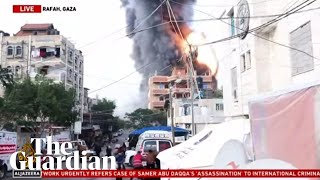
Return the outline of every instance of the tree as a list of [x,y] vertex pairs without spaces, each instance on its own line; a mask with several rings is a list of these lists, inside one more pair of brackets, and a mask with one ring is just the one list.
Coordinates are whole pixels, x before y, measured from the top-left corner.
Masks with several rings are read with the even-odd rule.
[[14,83],[13,76],[13,75],[9,70],[8,68],[0,68],[0,81],[2,85],[6,88],[10,86]]
[[140,128],[148,126],[161,125],[166,125],[167,123],[167,117],[165,112],[148,109],[144,109],[141,108],[137,109],[131,113],[126,113],[126,115],[125,117],[131,121],[131,126],[134,128]]
[[103,134],[109,134],[109,136],[112,136],[111,132],[108,131],[108,130],[111,125],[113,130],[117,130],[116,127],[117,118],[113,116],[114,111],[116,107],[116,106],[115,102],[111,100],[107,100],[106,98],[101,99],[103,100],[98,100],[97,104],[92,106],[91,110],[92,112],[92,116],[93,122],[100,125],[100,127],[103,131]]
[[103,112],[113,114],[114,111],[116,107],[116,105],[114,101],[108,100],[105,98],[101,99],[103,100],[98,100],[97,104],[92,106],[91,110],[94,112]]
[[7,88],[5,92],[4,102],[4,106],[3,110],[7,112],[17,124],[21,125],[25,125],[34,127],[40,122],[40,128],[44,130],[44,124],[47,122],[52,123],[58,125],[71,125],[76,119],[78,113],[74,111],[75,101],[75,92],[73,89],[65,90],[64,84],[58,84],[41,76],[37,76],[34,82],[28,78],[18,83],[13,84],[12,88]]

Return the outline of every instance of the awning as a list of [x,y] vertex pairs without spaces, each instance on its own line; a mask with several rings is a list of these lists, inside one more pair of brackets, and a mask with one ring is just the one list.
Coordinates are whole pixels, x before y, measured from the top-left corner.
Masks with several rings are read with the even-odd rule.
[[[129,137],[131,134],[131,136],[135,135],[139,135],[145,132],[145,131],[154,130],[166,131],[170,132],[171,130],[171,126],[154,126],[152,127],[147,127],[140,129],[134,131],[129,134]],[[176,136],[180,136],[188,134],[188,130],[182,128],[176,127],[173,129],[175,130],[175,134]]]
[[158,157],[161,162],[161,169],[197,169],[203,167],[219,168],[228,166],[227,164],[233,161],[239,164],[243,163],[247,160],[244,147],[242,143],[244,140],[245,135],[249,132],[250,123],[248,119],[241,120],[235,120],[218,124],[212,125],[208,125],[205,129],[188,140],[182,143],[164,151],[159,153]]

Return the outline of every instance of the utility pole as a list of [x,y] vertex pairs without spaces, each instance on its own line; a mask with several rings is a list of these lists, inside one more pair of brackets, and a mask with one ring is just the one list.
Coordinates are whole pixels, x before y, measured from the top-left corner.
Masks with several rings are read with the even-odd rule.
[[191,90],[191,110],[192,126],[192,136],[196,135],[195,134],[195,129],[194,114],[194,87],[193,74],[191,70],[190,71],[190,84],[191,88],[190,86]]
[[29,69],[29,64],[31,64],[32,48],[31,50],[32,47],[31,42],[32,44],[32,39],[30,34],[29,36],[29,46],[28,51],[29,49],[28,54],[27,63],[27,67],[26,74],[27,72],[27,77],[28,79],[30,74]]
[[169,88],[169,94],[170,108],[169,106],[170,112],[169,110],[170,114],[171,124],[172,140],[173,146],[175,146],[175,133],[174,124],[173,109],[172,105],[173,101],[172,92],[172,86],[170,83]]

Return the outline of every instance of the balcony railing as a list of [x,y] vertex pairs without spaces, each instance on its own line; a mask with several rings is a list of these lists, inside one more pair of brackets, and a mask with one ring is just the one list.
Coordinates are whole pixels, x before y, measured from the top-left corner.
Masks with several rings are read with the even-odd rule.
[[152,94],[168,94],[169,92],[169,90],[167,89],[153,89],[152,92]]
[[167,78],[169,77],[165,76],[153,76],[155,77],[151,77],[150,80],[152,83],[163,83],[168,82],[168,79]]
[[173,88],[172,91],[174,93],[186,93],[191,91],[191,89],[189,88]]
[[155,101],[150,103],[153,105],[151,106],[156,107],[164,107],[165,103],[165,101]]

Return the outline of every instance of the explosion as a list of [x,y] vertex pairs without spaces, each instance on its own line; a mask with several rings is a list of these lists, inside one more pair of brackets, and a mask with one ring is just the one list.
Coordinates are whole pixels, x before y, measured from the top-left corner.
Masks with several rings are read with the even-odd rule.
[[[192,30],[186,20],[192,18],[193,14],[192,4],[194,4],[196,0],[177,0],[173,1],[153,0],[121,0],[122,4],[126,11],[127,31],[133,41],[133,45],[132,58],[135,62],[135,67],[143,76],[143,81],[141,82],[140,91],[144,93],[147,97],[148,81],[149,77],[153,75],[157,72],[157,75],[171,75],[171,70],[170,66],[179,66],[184,65],[184,61],[180,61],[190,50],[184,47],[185,39],[188,38],[188,41],[194,42]],[[200,47],[199,52],[198,61],[195,61],[194,67],[199,74],[207,72],[211,69],[216,69],[215,65],[211,64],[211,60],[207,58],[207,54],[213,54],[208,49]],[[173,15],[175,18],[176,22],[174,22]],[[149,63],[151,65],[144,66]]]
[[218,65],[215,55],[215,54],[211,48],[209,47],[211,46],[201,46],[201,44],[205,43],[205,38],[203,34],[202,35],[198,33],[197,33],[194,32],[190,33],[186,40],[183,44],[184,51],[186,54],[190,54],[190,52],[196,51],[197,56],[196,57],[196,61],[201,64],[208,66],[212,74],[214,75],[217,73]]

